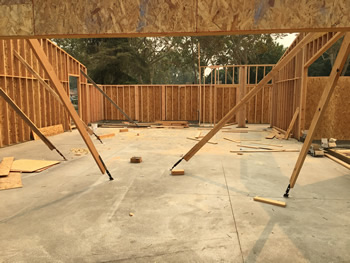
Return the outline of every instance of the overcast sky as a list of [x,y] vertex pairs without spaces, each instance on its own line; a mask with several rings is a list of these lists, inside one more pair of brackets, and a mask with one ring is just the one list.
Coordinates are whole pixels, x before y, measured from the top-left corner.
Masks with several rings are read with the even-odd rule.
[[277,42],[281,44],[285,47],[289,47],[290,45],[294,40],[297,34],[295,33],[291,33],[293,34],[288,34],[287,36],[282,39],[278,39]]

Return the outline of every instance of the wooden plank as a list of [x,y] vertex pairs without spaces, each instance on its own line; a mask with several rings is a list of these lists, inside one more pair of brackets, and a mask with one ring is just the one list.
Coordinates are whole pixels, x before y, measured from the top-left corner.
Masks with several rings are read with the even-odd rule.
[[31,173],[49,166],[52,166],[57,164],[61,162],[59,161],[39,160],[21,159],[19,160],[15,160],[13,163],[11,170],[11,172],[22,172]]
[[[200,139],[193,138],[189,137],[187,137],[187,139],[196,141],[200,141]],[[207,142],[207,143],[212,144],[219,144],[216,142],[209,142],[211,141]]]
[[284,134],[286,134],[286,131],[278,127],[274,126],[273,127],[273,128],[276,132]]
[[239,147],[248,148],[257,149],[272,150],[273,150],[273,149],[266,147],[253,146],[245,145],[236,145]]
[[[39,129],[43,135],[47,137],[47,136],[51,136],[59,134],[64,133],[63,127],[62,124],[60,124],[58,125],[50,126],[42,128],[39,128]],[[36,135],[37,134],[33,132],[34,141],[35,140],[39,140],[40,138],[40,137]]]
[[4,157],[1,163],[0,164],[0,176],[8,176],[10,172],[14,159],[14,157]]
[[321,48],[304,64],[304,67],[307,68],[313,64],[318,58],[342,37],[346,33],[342,32],[337,32],[332,38],[327,41],[327,43],[323,44]]
[[196,134],[195,138],[197,139],[201,137],[201,131],[200,131]]
[[239,140],[235,140],[228,138],[224,137],[224,139],[232,142],[238,143],[242,142]]
[[307,155],[309,149],[311,145],[315,131],[318,126],[322,116],[326,108],[339,78],[344,66],[350,52],[350,33],[346,33],[331,72],[325,88],[312,121],[306,138],[299,156],[292,173],[290,180],[290,188],[293,188],[296,182],[303,164]]
[[285,134],[285,135],[284,139],[288,140],[291,132],[293,128],[299,114],[299,107],[298,107],[295,112],[288,128]]
[[84,126],[73,106],[54,70],[47,57],[40,45],[39,40],[34,39],[27,40],[33,51],[33,52],[43,67],[49,78],[51,82],[54,86],[56,90],[66,109],[75,123],[79,132],[91,153],[102,174],[106,173],[106,168],[102,161],[102,160],[97,151],[90,137],[86,131]]
[[22,183],[21,174],[20,172],[10,172],[8,176],[4,177],[0,177],[0,190],[5,190],[10,189],[19,188],[23,187]]
[[98,138],[101,139],[111,138],[115,136],[115,133],[112,133],[108,134],[98,135]]
[[229,111],[218,123],[202,140],[191,148],[190,151],[185,154],[183,158],[187,161],[189,161],[207,142],[226,124],[238,110],[242,107],[262,89],[270,80],[273,77],[277,74],[279,70],[285,66],[301,49],[306,44],[312,39],[320,34],[314,33],[309,33],[291,50],[285,55],[267,75],[247,94],[245,96],[240,102],[236,104],[236,106]]
[[350,169],[350,165],[343,161],[327,153],[323,154],[330,159],[334,161],[348,169]]
[[174,169],[171,171],[171,175],[184,175],[185,173],[186,172],[182,169]]
[[271,133],[264,138],[266,139],[271,139],[275,138],[276,134],[277,133],[273,132]]
[[282,149],[280,150],[234,150],[229,152],[234,153],[264,153],[281,152],[300,152],[300,150],[296,149]]
[[[247,75],[247,67],[244,66],[239,68],[239,87],[237,90],[236,103],[240,103],[238,102],[243,99],[245,94],[245,90]],[[245,125],[246,119],[246,110],[244,105],[236,114],[236,119],[238,123],[237,127],[240,128],[244,128],[247,126]]]
[[257,196],[253,198],[254,200],[255,201],[264,203],[273,205],[282,207],[286,207],[286,203],[281,201],[278,201],[270,199],[259,197]]
[[31,128],[43,141],[49,148],[51,150],[56,149],[54,145],[44,136],[38,128],[27,116],[3,90],[0,86],[0,96],[2,96],[5,100],[14,110]]
[[131,157],[130,162],[131,163],[141,163],[142,161],[142,157]]

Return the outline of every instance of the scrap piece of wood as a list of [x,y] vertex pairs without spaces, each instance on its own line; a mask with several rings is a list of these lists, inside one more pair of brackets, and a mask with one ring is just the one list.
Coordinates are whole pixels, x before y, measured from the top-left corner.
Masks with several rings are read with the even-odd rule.
[[263,147],[255,146],[241,145],[236,145],[239,147],[249,148],[256,149],[272,150],[274,149],[271,148]]
[[229,133],[248,133],[247,129],[246,131],[234,130],[222,130],[222,132]]
[[224,137],[224,139],[232,142],[239,143],[242,141],[236,140],[235,140],[228,138]]
[[347,168],[348,169],[350,169],[350,165],[343,161],[327,153],[323,154],[330,159]]
[[122,129],[120,129],[119,132],[128,132],[128,129],[126,128]]
[[27,41],[36,58],[37,58],[40,64],[44,69],[48,76],[50,81],[55,88],[56,91],[64,105],[66,109],[76,125],[78,130],[91,153],[102,174],[105,174],[106,168],[91,139],[87,132],[85,127],[79,116],[73,106],[65,90],[54,69],[49,60],[40,43],[37,39],[27,39]]
[[201,131],[200,131],[196,134],[195,138],[197,139],[201,137]]
[[184,175],[185,173],[184,169],[174,169],[171,171],[171,175]]
[[23,187],[21,177],[21,173],[19,172],[10,172],[8,176],[4,177],[0,177],[0,190],[4,190],[9,189],[19,188]]
[[4,157],[1,163],[0,164],[0,176],[8,176],[10,172],[14,159],[14,157]]
[[264,138],[266,139],[271,139],[275,138],[276,134],[277,133],[273,132],[271,133]]
[[332,95],[345,64],[347,59],[350,52],[350,33],[347,32],[342,42],[342,44],[339,50],[331,72],[329,76],[324,90],[322,94],[309,128],[307,135],[302,148],[292,173],[290,180],[290,188],[293,188],[296,182],[307,155],[313,139],[316,130],[319,125],[320,121],[325,110]]
[[52,166],[56,164],[60,163],[60,161],[37,160],[23,159],[19,160],[15,160],[13,163],[11,170],[11,172],[26,172],[31,173],[49,166]]
[[131,157],[130,162],[133,163],[141,163],[142,161],[142,157]]
[[[64,133],[63,127],[62,124],[58,124],[60,125],[56,125],[40,128],[39,129],[43,135],[47,137],[47,136],[51,136],[59,134]],[[34,140],[39,140],[40,138],[36,134],[34,131],[32,131]]]
[[257,196],[253,198],[255,200],[253,201],[262,202],[268,204],[269,204],[282,207],[286,207],[286,203],[281,201],[278,201],[270,199],[259,197]]
[[300,150],[296,149],[282,149],[280,150],[234,150],[229,152],[234,153],[263,153],[280,152],[300,152]]
[[276,147],[283,147],[283,145],[269,144],[262,143],[250,142],[251,144],[264,145]]
[[284,139],[288,140],[292,129],[293,129],[295,123],[299,114],[299,107],[298,107],[295,112],[288,128],[285,134],[285,135]]
[[[186,138],[188,139],[198,141],[200,141],[200,139],[193,138],[189,137]],[[211,141],[207,142],[207,143],[212,144],[219,144],[216,142],[209,142]]]
[[112,133],[108,134],[98,135],[98,138],[101,139],[111,138],[115,136],[115,133]]
[[286,134],[286,131],[278,127],[274,126],[273,125],[273,129],[279,133]]
[[350,165],[350,157],[345,153],[347,152],[343,152],[338,150],[331,149],[327,149],[327,153],[337,158]]

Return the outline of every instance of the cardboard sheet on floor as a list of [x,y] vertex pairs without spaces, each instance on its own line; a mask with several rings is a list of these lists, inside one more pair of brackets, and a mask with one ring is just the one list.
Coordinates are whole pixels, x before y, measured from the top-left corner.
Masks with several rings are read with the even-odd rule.
[[19,188],[23,187],[21,177],[21,173],[19,172],[10,172],[8,176],[4,177],[0,177],[0,190],[4,190],[8,189]]
[[14,159],[14,157],[4,157],[1,163],[0,164],[0,177],[3,176],[8,176],[8,175],[10,172],[10,170],[12,166]]
[[37,170],[41,170],[50,166],[60,163],[60,161],[37,160],[24,159],[20,160],[16,160],[14,161],[12,166],[11,171],[16,172],[25,172],[29,173],[32,172],[36,172]]

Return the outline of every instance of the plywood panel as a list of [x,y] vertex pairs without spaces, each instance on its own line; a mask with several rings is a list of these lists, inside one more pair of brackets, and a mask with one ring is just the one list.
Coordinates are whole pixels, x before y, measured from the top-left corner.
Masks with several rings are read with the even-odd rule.
[[59,161],[38,160],[36,160],[22,159],[20,160],[16,160],[14,161],[12,166],[11,171],[16,172],[34,172],[41,169],[60,163]]
[[34,35],[33,11],[32,0],[8,0],[6,1],[0,1],[0,35],[14,36],[19,35],[25,35],[29,36]]
[[21,173],[19,172],[11,172],[8,176],[4,177],[0,177],[0,190],[4,190],[9,189],[19,188],[23,187],[21,177]]
[[[164,0],[132,0],[134,1],[127,0],[113,1],[107,0],[95,2],[87,0],[68,1],[48,0],[35,0],[34,8],[35,18],[35,27],[36,33],[40,35],[51,34],[59,34],[63,35],[78,34],[107,34],[116,33],[121,34],[151,32],[157,33],[170,31],[171,32],[191,32],[195,31],[196,0],[174,0],[170,1]],[[64,19],[57,19],[63,15],[64,13]]]
[[347,1],[320,0],[287,0],[283,1],[265,0],[258,1],[254,0],[123,0],[116,1],[108,0],[97,1],[81,0],[72,1],[64,0],[19,0],[17,1],[0,1],[0,10],[3,15],[0,19],[0,36],[22,36],[29,37],[35,35],[49,38],[54,36],[67,37],[108,35],[110,37],[169,35],[200,35],[241,33],[239,34],[258,33],[312,31],[346,30],[350,30],[350,6]]
[[[328,138],[335,138],[339,140],[350,140],[350,94],[349,90],[350,82],[350,77],[340,77],[337,85],[326,109],[318,129],[315,132],[315,139]],[[326,83],[326,77],[309,77],[308,82],[307,91],[305,124],[307,130],[310,125],[313,116]]]

